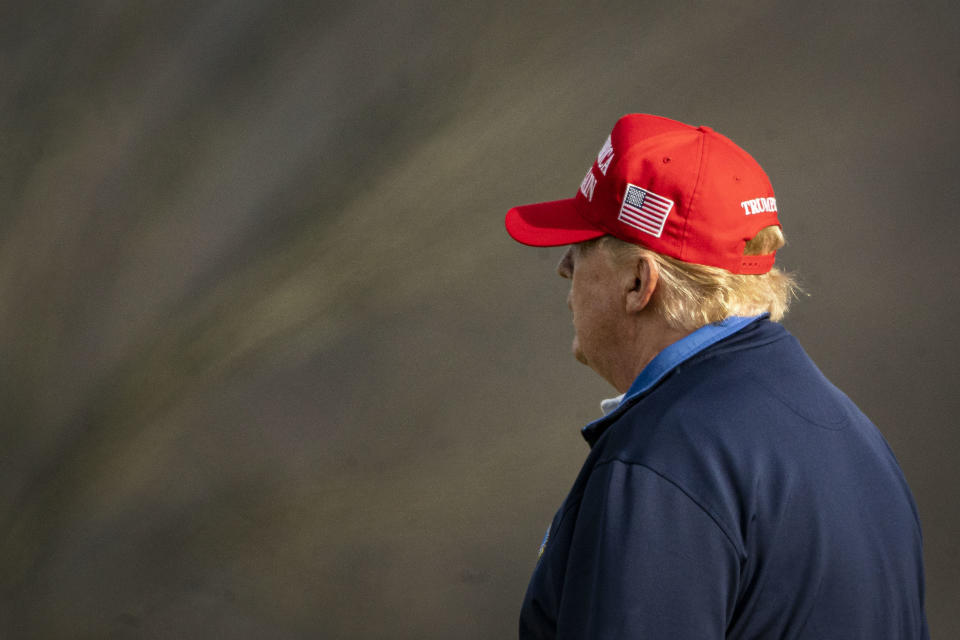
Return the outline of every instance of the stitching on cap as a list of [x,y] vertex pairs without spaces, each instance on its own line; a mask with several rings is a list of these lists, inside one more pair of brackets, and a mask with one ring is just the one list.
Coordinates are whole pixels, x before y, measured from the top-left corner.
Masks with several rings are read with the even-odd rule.
[[693,207],[697,191],[701,182],[703,174],[703,166],[706,153],[705,149],[706,145],[706,133],[701,130],[698,166],[698,172],[697,181],[690,196],[689,202],[687,208],[687,215],[684,221],[684,225],[681,242],[682,242],[680,254],[682,259],[687,257],[685,252],[687,236],[687,229],[690,218],[690,211]]

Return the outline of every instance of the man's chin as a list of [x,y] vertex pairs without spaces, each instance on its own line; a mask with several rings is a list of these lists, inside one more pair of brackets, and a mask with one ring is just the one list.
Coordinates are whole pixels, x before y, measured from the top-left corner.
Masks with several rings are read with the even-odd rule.
[[572,349],[573,354],[577,361],[585,365],[589,365],[587,359],[576,340],[575,340],[573,344]]

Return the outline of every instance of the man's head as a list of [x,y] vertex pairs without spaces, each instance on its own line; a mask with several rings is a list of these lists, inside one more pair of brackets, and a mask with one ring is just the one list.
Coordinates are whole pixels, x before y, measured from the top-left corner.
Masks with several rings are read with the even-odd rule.
[[784,243],[770,180],[753,158],[728,139],[706,127],[697,128],[656,116],[633,114],[619,119],[573,198],[512,208],[506,218],[507,231],[521,243],[537,246],[572,245],[558,267],[558,274],[571,280],[570,304],[577,333],[574,343],[575,355],[620,390],[658,351],[701,326],[735,315],[753,315],[768,312],[775,321],[781,318],[796,287],[791,278],[773,267],[775,253]]

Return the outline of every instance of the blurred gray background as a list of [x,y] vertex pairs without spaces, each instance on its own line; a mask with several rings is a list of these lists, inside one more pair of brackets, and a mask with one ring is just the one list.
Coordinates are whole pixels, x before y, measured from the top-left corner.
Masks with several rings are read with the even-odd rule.
[[571,358],[565,283],[552,273],[562,249],[526,249],[507,239],[501,219],[511,205],[572,196],[614,121],[625,112],[650,112],[716,128],[747,148],[772,175],[789,244],[777,261],[799,275],[808,292],[785,322],[827,374],[873,418],[897,453],[917,499],[925,531],[929,620],[935,638],[960,637],[958,366],[958,199],[960,195],[960,4],[953,2],[695,2],[565,3],[289,2],[13,2],[0,7],[0,402],[0,636],[12,638],[485,638],[515,636],[517,613],[541,538],[588,451],[578,432],[612,390]]

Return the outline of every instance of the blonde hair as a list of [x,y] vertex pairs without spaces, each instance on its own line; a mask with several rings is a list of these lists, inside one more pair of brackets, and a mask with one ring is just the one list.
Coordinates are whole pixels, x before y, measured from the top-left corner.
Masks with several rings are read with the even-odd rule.
[[[785,315],[792,299],[801,291],[793,276],[774,267],[768,273],[757,275],[735,274],[721,268],[683,262],[607,235],[587,244],[600,246],[616,261],[635,261],[644,256],[651,256],[659,268],[659,282],[653,298],[654,307],[672,328],[689,331],[731,316],[750,316],[768,312],[772,321],[779,321]],[[770,226],[763,229],[746,244],[744,255],[765,255],[777,250],[786,244],[780,226]]]

